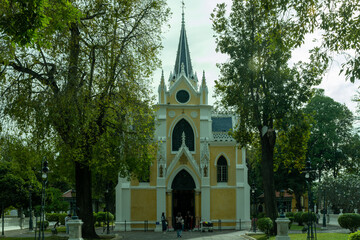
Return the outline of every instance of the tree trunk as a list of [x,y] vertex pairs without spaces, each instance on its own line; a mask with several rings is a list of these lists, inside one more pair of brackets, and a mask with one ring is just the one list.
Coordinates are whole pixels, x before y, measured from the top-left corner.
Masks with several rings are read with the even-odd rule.
[[273,230],[270,234],[275,235],[277,230],[275,221],[278,215],[275,194],[274,174],[273,169],[273,158],[275,138],[275,131],[269,132],[269,131],[261,137],[262,157],[262,165],[261,169],[263,182],[264,194],[264,199],[266,215],[273,220],[274,226]]
[[75,162],[75,167],[76,189],[76,193],[77,213],[79,217],[84,223],[82,227],[82,232],[83,238],[99,238],[95,231],[92,204],[92,192],[91,185],[92,187],[91,172],[89,166],[82,164],[78,162]]

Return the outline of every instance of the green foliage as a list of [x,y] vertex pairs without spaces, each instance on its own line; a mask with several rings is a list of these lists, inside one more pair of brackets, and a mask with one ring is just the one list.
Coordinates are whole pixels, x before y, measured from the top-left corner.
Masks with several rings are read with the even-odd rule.
[[18,207],[22,206],[22,203],[28,200],[27,190],[23,188],[27,185],[25,185],[25,181],[18,175],[17,175],[12,163],[10,162],[4,162],[0,161],[0,183],[1,181],[0,188],[0,201],[4,206],[5,209],[11,206]]
[[44,230],[45,229],[47,229],[49,225],[49,221],[42,221],[41,224],[39,220],[36,224],[36,227],[40,229],[43,225]]
[[67,211],[69,208],[69,202],[65,201],[62,197],[62,192],[58,189],[51,187],[46,189],[46,196],[47,200],[46,209],[47,212],[50,212],[55,211],[53,212]]
[[308,144],[309,152],[309,158],[311,158],[313,168],[319,169],[322,172],[331,172],[335,178],[343,166],[347,166],[348,154],[351,151],[346,151],[350,145],[352,145],[351,139],[352,133],[353,115],[349,109],[346,106],[335,101],[329,97],[323,95],[323,90],[318,90],[316,95],[312,98],[305,108],[305,112],[312,115],[314,122],[312,125],[310,139]]
[[302,212],[301,218],[301,222],[307,224],[311,221],[310,220],[313,222],[316,222],[317,218],[315,213],[314,212],[308,213],[310,212],[304,212],[303,214]]
[[[294,40],[293,29],[295,21],[291,21],[281,15],[282,7],[277,4],[271,4],[265,9],[262,1],[258,0],[244,1],[233,1],[230,14],[227,16],[225,4],[218,4],[211,16],[217,45],[216,50],[229,56],[229,60],[225,63],[219,64],[221,76],[216,82],[215,91],[218,96],[222,96],[221,103],[226,108],[234,111],[239,117],[236,129],[232,136],[242,145],[251,143],[256,137],[261,144],[262,156],[261,160],[265,206],[268,216],[275,220],[277,214],[276,209],[273,170],[274,149],[279,129],[285,129],[285,125],[298,114],[300,108],[309,100],[313,93],[312,87],[321,82],[321,76],[326,68],[326,64],[321,63],[320,59],[312,58],[309,63],[298,63],[289,68],[289,63],[291,52],[297,45],[301,45],[298,39]],[[287,153],[285,149],[291,149],[289,162],[297,160],[300,167],[305,157],[306,150],[303,140],[308,139],[305,131],[298,140],[300,134],[293,137],[284,133],[283,152]],[[306,126],[293,125],[293,133]],[[291,141],[296,141],[292,147]]]
[[50,222],[58,222],[59,220],[59,214],[57,213],[46,213],[46,219]]
[[349,236],[348,240],[360,240],[360,231],[359,231],[349,234]]
[[258,219],[257,224],[257,226],[260,230],[261,231],[267,234],[268,235],[269,235],[271,230],[273,227],[273,222],[270,218],[266,217],[264,218],[262,218]]
[[[164,0],[136,0],[114,1],[102,0],[76,1],[35,0],[29,2],[29,7],[17,5],[20,14],[36,14],[45,16],[44,21],[38,22],[24,34],[14,29],[4,32],[0,44],[0,66],[1,70],[0,87],[0,115],[11,119],[18,136],[26,136],[26,140],[41,151],[50,150],[49,164],[52,169],[63,168],[63,174],[56,173],[57,177],[63,177],[62,182],[68,183],[76,170],[77,196],[83,200],[79,202],[79,214],[84,222],[84,234],[94,235],[91,207],[91,199],[85,199],[85,193],[92,193],[91,177],[95,176],[116,183],[119,173],[124,177],[141,176],[154,159],[156,146],[153,141],[154,127],[154,110],[151,106],[153,102],[149,89],[149,78],[160,63],[158,56],[161,48],[161,38],[162,26],[167,20],[169,11]],[[17,22],[10,11],[0,16],[6,18],[8,26],[17,26]],[[5,10],[11,7],[7,1],[1,5]],[[56,210],[63,207],[51,206]],[[30,5],[36,2],[40,5]],[[13,39],[19,36],[19,40]]]
[[61,225],[65,225],[65,217],[68,215],[65,213],[46,213],[46,219],[50,222],[60,222]]
[[96,220],[100,226],[101,222],[106,222],[107,220],[107,215],[108,213],[109,220],[111,223],[114,219],[114,215],[112,213],[108,212],[100,212],[96,213]]
[[339,225],[343,228],[348,229],[353,233],[360,227],[360,214],[350,213],[346,213],[344,214],[343,214],[338,217],[338,221]]
[[298,225],[302,226],[303,225],[302,216],[303,212],[296,212],[294,215],[294,221],[298,223]]

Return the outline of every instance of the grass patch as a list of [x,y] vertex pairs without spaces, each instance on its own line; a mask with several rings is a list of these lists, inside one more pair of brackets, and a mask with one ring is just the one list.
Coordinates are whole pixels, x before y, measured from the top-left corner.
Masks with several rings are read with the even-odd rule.
[[[317,239],[320,240],[347,240],[349,235],[350,234],[342,233],[318,233],[317,235]],[[289,234],[290,239],[293,240],[302,240],[306,239],[307,234],[305,233],[303,234]],[[264,240],[269,239],[264,235],[249,235],[252,237],[259,240]],[[275,236],[271,237],[270,236],[269,240],[275,240]]]

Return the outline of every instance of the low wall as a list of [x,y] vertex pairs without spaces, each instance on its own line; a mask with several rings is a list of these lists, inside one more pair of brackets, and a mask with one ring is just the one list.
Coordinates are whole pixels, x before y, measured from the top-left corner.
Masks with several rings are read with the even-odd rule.
[[[9,216],[4,218],[4,229],[5,231],[9,230],[13,230],[27,228],[29,227],[29,219],[28,217],[24,218],[21,219],[21,218]],[[2,218],[0,218],[0,231],[2,228]],[[34,219],[33,222],[35,222]]]

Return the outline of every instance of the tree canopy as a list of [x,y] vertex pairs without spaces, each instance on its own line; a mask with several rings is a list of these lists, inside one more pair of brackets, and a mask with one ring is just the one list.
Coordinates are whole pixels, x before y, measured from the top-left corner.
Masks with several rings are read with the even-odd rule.
[[354,143],[351,142],[353,123],[353,114],[346,106],[335,101],[331,98],[324,95],[322,90],[319,90],[306,106],[304,111],[312,116],[314,120],[311,129],[310,139],[308,145],[309,150],[308,155],[312,162],[313,167],[319,171],[319,175],[325,172],[331,172],[334,177],[338,175],[340,170],[346,166],[348,161],[348,147]]
[[[268,216],[274,220],[277,216],[273,170],[274,166],[273,158],[275,145],[277,136],[275,122],[282,123],[287,123],[286,119],[290,119],[297,113],[300,108],[312,95],[311,87],[321,82],[321,75],[325,69],[325,65],[315,58],[308,64],[304,63],[299,63],[290,68],[288,62],[291,56],[291,50],[297,45],[290,42],[293,24],[277,13],[276,9],[272,9],[272,14],[267,14],[267,10],[263,8],[263,1],[253,0],[251,1],[234,1],[229,16],[226,15],[225,4],[219,4],[212,15],[213,25],[217,46],[216,50],[229,56],[229,60],[225,63],[219,65],[221,76],[216,82],[216,92],[222,97],[221,101],[223,105],[235,111],[239,117],[239,122],[234,137],[243,145],[251,142],[254,137],[260,140],[262,151],[262,171],[266,212]],[[282,32],[274,42],[272,35]]]
[[[57,154],[52,164],[59,168],[74,164],[76,182],[78,214],[83,220],[84,237],[92,237],[96,235],[94,228],[91,202],[92,194],[92,174],[107,176],[108,180],[115,182],[119,173],[128,176],[132,173],[141,174],[143,167],[150,164],[153,145],[154,116],[148,88],[148,80],[152,72],[159,64],[158,54],[161,47],[161,27],[167,19],[168,11],[164,0],[130,0],[123,1],[91,0],[86,2],[80,1],[41,1],[47,8],[31,9],[31,4],[27,10],[42,13],[46,16],[51,16],[49,20],[34,26],[36,37],[31,34],[4,29],[0,42],[0,68],[1,113],[15,123],[25,136],[37,143],[40,148],[45,146]],[[16,22],[10,22],[11,26],[16,26]],[[22,45],[22,38],[28,43]]]

